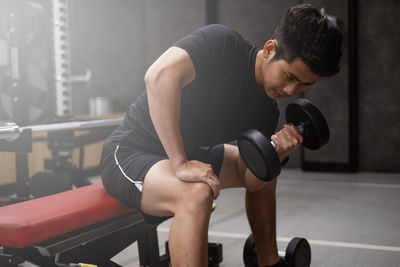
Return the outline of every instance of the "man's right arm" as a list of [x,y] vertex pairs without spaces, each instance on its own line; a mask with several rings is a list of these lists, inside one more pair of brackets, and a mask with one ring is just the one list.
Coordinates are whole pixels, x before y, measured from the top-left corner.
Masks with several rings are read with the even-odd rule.
[[219,182],[210,165],[196,161],[188,161],[186,157],[179,123],[180,119],[181,89],[194,80],[196,76],[195,68],[190,56],[184,49],[176,47],[171,47],[158,58],[150,67],[146,73],[145,78],[150,114],[154,127],[167,154],[173,168],[178,178],[185,181],[194,182],[204,182],[210,185],[215,198],[219,195]]
[[181,89],[195,79],[195,70],[190,57],[185,50],[175,47],[171,47],[156,60],[150,67],[146,73],[145,78],[146,87],[148,95],[148,99],[151,118],[157,133],[164,148],[171,161],[174,169],[186,161],[181,133],[179,128]]

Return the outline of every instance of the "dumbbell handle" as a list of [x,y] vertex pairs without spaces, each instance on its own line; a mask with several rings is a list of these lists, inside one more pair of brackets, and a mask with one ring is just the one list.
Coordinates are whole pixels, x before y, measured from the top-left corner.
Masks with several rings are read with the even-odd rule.
[[[303,122],[298,125],[296,125],[296,127],[299,131],[301,135],[303,135],[305,130],[304,127],[305,129],[305,123]],[[274,143],[276,142],[270,141],[271,144],[274,148],[276,151],[277,145]]]

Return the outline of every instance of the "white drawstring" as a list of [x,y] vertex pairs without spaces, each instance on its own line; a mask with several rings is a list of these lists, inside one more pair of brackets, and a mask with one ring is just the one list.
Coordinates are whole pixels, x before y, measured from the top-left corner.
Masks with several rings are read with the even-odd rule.
[[116,155],[119,148],[119,145],[117,145],[114,153],[114,158],[117,165],[121,171],[125,178],[127,178],[130,182],[134,183],[136,187],[137,187],[140,192],[142,192],[143,187],[142,186],[142,181],[136,181],[132,180],[129,176],[126,175],[119,163]]

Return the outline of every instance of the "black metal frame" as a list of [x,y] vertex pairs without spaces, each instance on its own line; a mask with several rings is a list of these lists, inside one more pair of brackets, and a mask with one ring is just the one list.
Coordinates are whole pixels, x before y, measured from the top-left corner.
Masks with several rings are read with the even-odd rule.
[[[21,19],[24,9],[24,1],[19,0],[17,1],[10,1],[3,6],[4,7],[11,12],[7,15],[14,14],[13,18],[9,20],[10,25],[6,31],[9,31],[9,44],[8,49],[14,49],[17,53],[15,62],[10,61],[8,68],[11,69],[15,68],[18,73],[17,77],[9,77],[8,85],[11,89],[12,93],[11,114],[13,115],[8,114],[7,119],[10,119],[22,126],[26,125],[33,122],[37,122],[51,119],[55,116],[54,111],[54,101],[46,101],[46,106],[39,106],[43,109],[43,113],[34,121],[30,121],[28,106],[30,94],[27,93],[27,89],[30,85],[28,79],[28,72],[27,63],[32,62],[32,55],[38,50],[35,50],[35,44],[28,44],[25,40],[25,35],[29,33],[24,31]],[[39,4],[45,8],[45,10],[50,10],[48,1],[29,1]],[[52,54],[52,49],[45,49],[44,56],[51,60]],[[51,19],[49,16],[49,12],[46,11],[43,19],[47,21],[50,25]],[[8,110],[4,107],[0,106],[0,115],[5,116]],[[51,88],[53,85],[53,79],[47,79],[46,84],[47,88]],[[51,41],[48,28],[41,30]],[[52,68],[46,70],[50,77],[54,77]],[[54,93],[48,92],[48,98],[54,98]],[[50,114],[54,115],[50,119]],[[15,30],[10,31],[11,27]],[[0,118],[4,120],[5,118]]]
[[[32,181],[29,176],[28,154],[32,152],[32,143],[38,141],[47,141],[49,150],[52,151],[52,159],[45,159],[45,169],[52,170],[55,181],[59,173],[63,177],[69,172],[71,179],[71,183],[79,187],[91,184],[87,181],[87,177],[98,175],[99,171],[98,167],[83,170],[82,166],[74,167],[70,164],[65,156],[60,156],[59,151],[64,150],[72,150],[75,148],[80,148],[80,157],[83,158],[83,146],[91,144],[103,140],[115,129],[116,125],[107,125],[102,127],[90,128],[84,129],[87,133],[77,136],[74,134],[77,129],[48,132],[47,138],[32,139],[32,130],[28,128],[22,130],[21,135],[15,140],[11,142],[0,139],[0,151],[15,152],[16,172],[16,182],[10,184],[0,185],[0,195],[9,195],[13,193],[17,193],[17,199],[15,202],[23,201],[29,199],[31,194],[30,189],[30,185]],[[56,192],[48,192],[51,193],[58,193]]]
[[138,241],[140,264],[144,266],[169,266],[169,257],[165,256],[160,256],[159,252],[157,230],[157,225],[146,224],[139,212],[136,211],[123,215],[53,238],[26,248],[14,248],[4,247],[2,253],[0,253],[0,262],[2,266],[16,266],[22,262],[26,261],[43,266],[63,266],[62,264],[67,263],[84,262],[101,266],[120,266],[110,260],[111,258],[136,241]]
[[[25,248],[20,248],[0,247],[0,266],[9,267],[16,267],[20,264],[26,261],[42,266],[66,266],[71,263],[82,262],[99,266],[112,267],[116,267],[121,266],[110,260],[116,255],[124,249],[135,242],[138,242],[138,249],[140,266],[161,267],[168,267],[170,262],[170,257],[167,242],[165,253],[160,255],[158,240],[157,227],[162,221],[157,224],[149,224],[145,222],[141,214],[137,210],[129,213],[92,225],[64,234]],[[209,267],[216,267],[223,261],[222,252],[222,244],[218,243],[208,243]],[[164,220],[169,219],[166,216]]]
[[[21,134],[19,138],[11,142],[7,141],[0,141],[0,151],[15,152],[16,174],[16,182],[12,184],[0,185],[0,194],[4,193],[8,194],[16,192],[17,196],[25,199],[29,198],[29,190],[28,183],[29,185],[28,153],[32,153],[32,132],[30,129],[26,129],[21,132]],[[13,191],[6,191],[11,190]]]
[[349,164],[349,171],[358,171],[358,0],[349,0],[349,8],[348,12],[349,20],[349,62],[350,68],[349,73],[350,99],[349,103],[350,117],[349,129],[350,139]]

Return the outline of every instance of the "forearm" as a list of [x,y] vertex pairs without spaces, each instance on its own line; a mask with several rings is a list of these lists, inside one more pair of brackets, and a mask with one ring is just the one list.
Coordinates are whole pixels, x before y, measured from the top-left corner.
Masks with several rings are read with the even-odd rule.
[[156,131],[165,150],[174,168],[184,163],[186,159],[182,137],[179,125],[180,113],[180,90],[179,85],[166,78],[159,77],[146,82],[146,86],[148,94],[148,98],[150,114],[152,120]]

